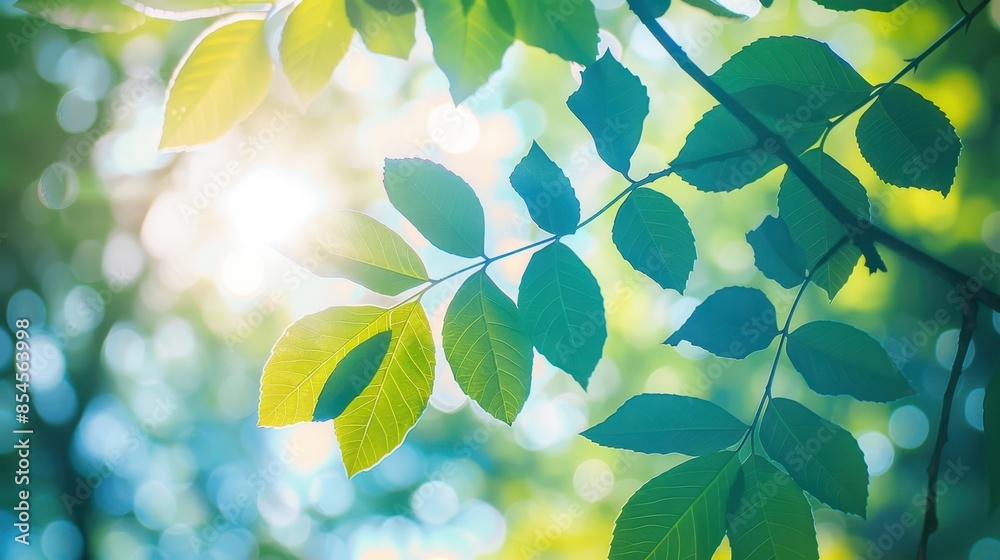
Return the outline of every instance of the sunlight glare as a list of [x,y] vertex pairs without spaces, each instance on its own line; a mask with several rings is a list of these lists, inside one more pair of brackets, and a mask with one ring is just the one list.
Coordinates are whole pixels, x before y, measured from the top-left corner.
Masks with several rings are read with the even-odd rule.
[[260,244],[273,245],[287,240],[304,217],[322,208],[324,202],[321,190],[306,176],[274,167],[264,166],[249,169],[244,177],[228,191],[223,202],[226,221],[234,238],[242,244]]

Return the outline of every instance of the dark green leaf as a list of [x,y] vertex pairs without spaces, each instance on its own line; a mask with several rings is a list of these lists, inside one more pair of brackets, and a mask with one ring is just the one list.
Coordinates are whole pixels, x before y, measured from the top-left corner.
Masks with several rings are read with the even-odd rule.
[[598,283],[586,266],[572,250],[557,241],[535,253],[532,257],[521,280],[518,301],[524,323],[534,345],[549,362],[570,374],[586,390],[589,379],[601,357],[607,332],[603,300]]
[[412,2],[388,0],[387,7],[395,7],[395,10],[387,10],[377,9],[364,0],[346,0],[346,10],[350,23],[359,33],[366,46],[371,52],[403,59],[407,59],[415,43],[416,13],[408,7]]
[[878,98],[859,120],[856,132],[861,153],[883,181],[902,187],[914,187],[938,191],[947,196],[954,181],[962,145],[957,133],[945,114],[935,105],[907,87],[895,83],[882,91]]
[[817,4],[829,9],[839,11],[844,11],[867,10],[881,12],[891,12],[908,1],[906,0],[816,0]]
[[696,259],[695,239],[683,211],[667,196],[647,188],[638,188],[629,195],[618,210],[612,232],[612,238],[621,255],[637,270],[647,275],[665,289],[674,289],[683,293]]
[[470,258],[484,255],[485,220],[483,208],[472,187],[461,178],[442,166],[426,160],[412,158],[408,159],[386,159],[384,185],[390,201],[429,241],[439,248],[453,254]]
[[364,0],[368,5],[378,10],[391,13],[392,14],[399,14],[412,13],[416,11],[416,6],[412,0]]
[[760,39],[745,47],[734,55],[712,76],[721,87],[732,93],[763,85],[777,85],[799,93],[808,101],[804,109],[814,111],[827,118],[836,117],[850,110],[868,98],[874,88],[846,62],[833,52],[827,44],[808,38],[796,36],[783,36]]
[[580,221],[580,203],[569,180],[559,166],[550,159],[534,141],[528,153],[515,168],[510,177],[512,186],[525,202],[532,220],[542,229],[557,235],[568,235],[575,232]]
[[789,474],[802,488],[827,505],[842,511],[864,517],[868,494],[868,472],[863,453],[852,435],[842,428],[820,417],[799,403],[786,399],[774,398],[770,402],[763,416],[760,427],[760,440],[768,455],[783,466]]
[[742,483],[734,489],[728,517],[728,530],[733,560],[819,560],[818,546],[811,508],[802,490],[789,476],[778,469],[768,460],[758,455],[752,455],[742,466]]
[[712,0],[682,0],[687,4],[705,11],[715,16],[744,20],[748,19],[746,15],[733,11]]
[[370,383],[379,369],[388,351],[392,337],[391,331],[385,331],[375,335],[356,346],[338,363],[324,385],[313,413],[313,421],[322,421],[336,419],[349,405]]
[[719,290],[711,295],[695,309],[684,325],[666,340],[665,344],[676,346],[680,341],[685,340],[720,357],[742,359],[754,352],[767,348],[778,333],[775,307],[759,289],[744,287],[728,287]]
[[849,395],[864,401],[887,402],[915,394],[880,343],[868,334],[849,325],[831,321],[816,321],[802,326],[789,335],[786,351],[796,370],[802,374],[810,388],[823,395]]
[[986,451],[988,463],[988,476],[990,488],[990,498],[989,513],[994,513],[1000,505],[1000,368],[994,372],[991,380],[986,387],[983,406],[984,410],[983,421],[986,440]]
[[747,233],[746,238],[754,251],[756,266],[765,276],[777,282],[785,288],[791,288],[800,284],[805,280],[807,266],[805,252],[793,241],[787,225],[782,218],[768,215],[757,228]]
[[457,291],[445,314],[443,330],[443,345],[446,357],[460,387],[494,417],[509,424],[516,418],[529,394],[533,354],[532,345],[521,323],[520,314],[513,301],[497,287],[483,269],[468,278]]
[[670,5],[670,0],[634,0],[630,6],[633,9],[643,9],[654,17],[660,17],[665,14]]
[[335,210],[320,213],[305,220],[300,235],[276,248],[293,261],[320,276],[346,278],[381,294],[393,296],[428,281],[426,269],[416,252],[397,234],[371,217],[357,212],[342,210]]
[[740,463],[736,453],[721,452],[689,460],[649,481],[628,500],[616,522],[608,560],[670,560],[675,559],[710,560],[721,542],[725,532],[725,519],[730,491],[739,474]]
[[629,399],[613,414],[603,422],[583,432],[583,436],[603,446],[626,449],[646,453],[680,453],[688,455],[703,455],[722,450],[736,443],[746,432],[747,426],[720,407],[712,402],[692,397],[666,394],[640,394]]
[[574,0],[570,2],[563,0],[507,0],[516,26],[516,37],[529,45],[541,48],[564,59],[586,65],[594,61],[597,55],[598,33],[598,24],[592,0]]
[[[808,266],[812,267],[847,234],[844,225],[829,212],[796,175],[787,171],[781,184],[778,196],[779,215],[785,221],[794,240],[805,252]],[[818,150],[812,150],[801,156],[801,160],[850,211],[859,217],[870,218],[870,203],[865,188],[854,175],[831,157]],[[847,281],[861,256],[861,251],[855,245],[847,243],[830,258],[825,266],[816,270],[811,280],[827,292],[831,300]],[[857,228],[860,222],[850,226]]]
[[[680,177],[701,190],[711,192],[732,191],[754,182],[783,163],[775,154],[776,145],[758,141],[757,137],[726,109],[720,105],[707,112],[687,137],[683,148],[671,164]],[[750,88],[733,95],[774,132],[782,137],[794,153],[801,154],[819,139],[827,123],[818,112],[809,110],[810,100],[798,92],[773,85]]]
[[432,40],[435,61],[449,79],[451,93],[456,105],[473,94],[482,85],[488,81],[490,75],[500,68],[504,53],[513,43],[513,31],[503,27],[494,20],[489,5],[491,0],[436,0],[423,3],[427,31]]
[[584,71],[580,88],[569,97],[567,105],[588,130],[594,139],[598,153],[609,166],[625,175],[629,172],[631,158],[640,141],[644,120],[649,112],[649,99],[646,88],[637,77],[624,67],[608,52]]

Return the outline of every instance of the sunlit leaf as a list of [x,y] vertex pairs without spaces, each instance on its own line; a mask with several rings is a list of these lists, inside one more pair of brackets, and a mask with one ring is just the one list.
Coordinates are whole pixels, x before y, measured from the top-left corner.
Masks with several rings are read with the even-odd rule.
[[[498,22],[492,12],[500,9],[509,10],[503,0],[437,0],[423,3],[427,31],[432,41],[435,61],[448,78],[452,97],[456,103],[463,101],[489,80],[490,75],[500,68],[503,55],[513,43],[514,26],[505,26]],[[506,21],[511,17],[508,10]]]
[[529,394],[533,354],[532,344],[523,327],[519,311],[512,300],[481,270],[468,278],[457,291],[445,314],[443,330],[443,343],[445,354],[460,387],[494,417],[510,425],[522,408]]
[[[722,192],[737,189],[754,182],[782,164],[782,160],[775,155],[776,145],[758,141],[757,137],[726,109],[720,105],[707,112],[688,135],[682,149],[671,165],[679,176],[700,190],[711,192]],[[771,130],[782,137],[791,150],[798,155],[818,141],[828,122],[813,110],[798,114],[806,118],[800,121],[796,115],[798,110],[809,105],[809,99],[798,92],[774,85],[749,88],[734,95]]]
[[983,406],[984,410],[983,421],[986,440],[986,451],[988,463],[988,476],[990,488],[990,502],[989,509],[990,513],[994,513],[1000,505],[1000,373],[994,372],[991,380],[986,387]]
[[313,422],[336,419],[347,407],[370,383],[382,364],[387,353],[392,339],[390,330],[376,334],[359,344],[340,360],[327,380],[318,398],[313,415]]
[[379,293],[387,295],[395,295],[428,281],[426,269],[416,252],[397,234],[371,217],[357,212],[342,210],[333,210],[314,215],[302,224],[300,234],[277,248],[296,263],[321,276],[347,278]]
[[[77,0],[69,1],[47,0],[18,0],[12,5],[26,12],[40,16],[46,20],[67,29],[74,29],[93,33],[100,32],[112,32],[123,33],[133,30],[145,21],[145,15],[115,0]],[[15,34],[11,34],[12,46]]]
[[778,469],[768,460],[758,455],[753,455],[742,464],[742,482],[736,485],[739,492],[734,491],[727,518],[727,527],[733,560],[818,560],[819,556],[815,529],[810,505],[802,490],[789,476]]
[[588,268],[571,249],[557,241],[535,253],[530,260],[520,283],[518,302],[526,328],[534,345],[549,362],[570,374],[585,390],[590,377],[601,357],[607,332],[603,300],[598,283]]
[[515,23],[516,31],[516,38],[529,45],[541,48],[564,59],[586,65],[594,61],[597,55],[598,27],[594,6],[591,0],[574,0],[570,2],[563,0],[507,0]]
[[274,2],[267,0],[118,0],[122,4],[127,5],[148,16],[154,18],[180,21],[216,17],[237,12],[245,12],[249,11],[266,12],[273,6]]
[[665,289],[674,289],[683,294],[689,276],[693,269],[696,257],[695,239],[683,211],[667,196],[648,188],[639,188],[629,194],[617,212],[612,231],[612,238],[621,255],[637,270],[644,273]]
[[384,187],[393,206],[410,221],[425,238],[439,248],[453,254],[466,257],[475,257],[484,255],[485,218],[483,208],[474,190],[464,180],[442,166],[427,160],[413,158],[409,159],[386,159],[385,164]]
[[839,116],[861,103],[871,94],[873,87],[826,44],[809,38],[794,36],[781,36],[760,39],[743,48],[722,65],[712,77],[722,87],[732,93],[763,85],[778,85],[803,95],[807,102],[800,110],[813,111],[827,118]]
[[820,417],[799,403],[786,399],[774,398],[769,403],[762,418],[759,433],[761,442],[768,455],[783,466],[791,477],[806,491],[827,505],[842,511],[864,517],[866,509],[868,493],[868,472],[863,453],[852,435],[842,428]]
[[608,560],[664,560],[673,559],[710,560],[720,544],[725,533],[725,519],[730,491],[739,476],[740,464],[737,455],[731,452],[721,452],[689,460],[649,481],[628,500],[616,522]]
[[[782,181],[778,195],[779,215],[786,223],[795,243],[804,249],[808,266],[812,267],[838,243],[847,233],[843,224],[829,212],[796,175],[789,170]],[[855,176],[831,157],[818,150],[813,150],[801,156],[801,160],[823,183],[831,193],[845,205],[850,212],[859,217],[870,218],[870,203],[865,188]],[[830,257],[827,264],[814,273],[812,281],[827,292],[831,300],[848,280],[861,256],[860,248],[848,242]],[[859,230],[860,220],[857,224],[849,224]]]
[[864,401],[889,402],[915,393],[880,343],[868,334],[849,325],[831,321],[817,321],[806,324],[792,332],[788,338],[786,351],[795,368],[802,374],[810,388],[823,395],[848,395]]
[[906,0],[815,0],[817,4],[832,10],[843,11],[867,10],[879,12],[891,12],[908,1]]
[[666,394],[640,394],[629,399],[613,414],[603,422],[583,432],[583,436],[603,446],[626,449],[646,453],[680,453],[688,455],[703,455],[722,450],[736,443],[746,432],[747,426],[734,417],[728,412],[712,402],[692,397]]
[[776,312],[774,306],[759,289],[745,287],[727,287],[717,291],[704,300],[681,327],[664,342],[674,346],[685,340],[720,357],[742,359],[754,352],[767,348],[779,332],[776,322]]
[[347,15],[351,24],[359,33],[365,45],[371,52],[403,59],[407,59],[416,41],[415,37],[416,15],[411,2],[388,0],[387,10],[377,9],[365,0],[345,0]]
[[895,84],[885,89],[859,120],[856,132],[861,153],[883,181],[902,187],[914,187],[938,191],[947,196],[954,181],[962,145],[957,133],[945,114],[935,105],[907,87]]
[[413,2],[413,0],[364,0],[367,4],[379,10],[389,12],[394,14],[407,13],[412,13],[416,11],[416,6]]
[[787,225],[782,218],[768,215],[757,228],[747,233],[746,238],[748,242],[753,248],[756,267],[767,277],[777,282],[785,288],[791,288],[802,283],[805,279],[807,266],[805,252],[796,244],[792,238]]
[[542,229],[557,235],[568,235],[575,232],[580,221],[580,203],[568,178],[559,166],[550,159],[534,141],[528,153],[515,167],[510,177],[511,185],[525,202],[532,220]]
[[230,18],[213,25],[197,40],[177,68],[168,88],[163,132],[159,147],[166,149],[187,148],[214,140],[248,117],[267,96],[273,72],[273,66],[266,40],[263,18],[241,19]]
[[640,141],[644,120],[649,112],[649,99],[646,88],[637,77],[627,69],[608,51],[597,61],[583,70],[581,87],[568,98],[567,105],[574,114],[586,127],[595,141],[598,154],[612,168],[624,174],[628,173],[631,159]]
[[292,11],[282,31],[280,49],[282,68],[304,105],[308,105],[329,81],[336,66],[348,51],[354,31],[347,18],[345,0],[303,0]]

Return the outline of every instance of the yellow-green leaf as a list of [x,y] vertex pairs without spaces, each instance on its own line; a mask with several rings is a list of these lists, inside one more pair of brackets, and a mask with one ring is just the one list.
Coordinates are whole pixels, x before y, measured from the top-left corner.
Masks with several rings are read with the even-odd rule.
[[248,12],[252,11],[267,12],[274,4],[273,0],[120,0],[120,3],[131,7],[153,18],[179,21],[195,19],[215,17],[236,12]]
[[329,81],[334,69],[349,50],[353,30],[347,17],[345,0],[304,0],[293,9],[283,30],[279,49],[283,70],[297,93],[303,105],[308,105]]
[[168,88],[164,129],[160,144],[160,149],[183,149],[214,140],[248,117],[266,97],[273,74],[273,66],[266,42],[263,17],[241,17],[222,20],[205,31],[178,66]]
[[359,33],[366,46],[371,52],[406,59],[415,44],[416,15],[414,10],[408,8],[407,2],[400,2],[395,6],[386,6],[395,9],[385,10],[377,9],[364,0],[346,0],[346,11],[351,24]]
[[[427,30],[432,40],[435,61],[449,79],[450,89],[454,101],[458,103],[475,93],[477,89],[488,81],[490,75],[500,68],[503,55],[513,42],[513,27],[505,27],[493,14],[499,5],[506,11],[506,4],[489,0],[437,0],[423,4]],[[511,17],[507,10],[506,20]]]
[[145,16],[137,11],[115,0],[77,0],[69,1],[47,0],[19,0],[14,3],[14,7],[39,16],[63,28],[92,32],[111,32],[124,33],[132,30],[145,22]]

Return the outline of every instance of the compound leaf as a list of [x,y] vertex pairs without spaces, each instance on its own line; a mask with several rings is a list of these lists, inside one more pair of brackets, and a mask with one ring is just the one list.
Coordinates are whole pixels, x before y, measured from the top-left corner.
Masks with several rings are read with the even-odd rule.
[[639,188],[630,193],[617,212],[612,231],[612,238],[621,255],[637,270],[647,275],[665,289],[674,289],[683,294],[689,276],[693,269],[696,258],[695,239],[683,211],[667,196],[648,188]]
[[753,249],[755,258],[755,265],[765,276],[777,282],[785,288],[792,288],[802,283],[805,279],[807,266],[805,252],[796,244],[792,238],[787,225],[782,218],[768,215],[757,228],[745,234],[747,241]]
[[384,9],[375,8],[366,0],[345,0],[347,16],[351,24],[359,33],[365,45],[372,52],[406,60],[416,41],[415,35],[416,19],[415,9],[412,2],[388,0]]
[[459,103],[474,93],[482,85],[487,82],[490,75],[500,68],[503,55],[513,42],[514,29],[500,24],[492,13],[498,9],[508,10],[506,4],[500,0],[436,0],[423,3],[427,31],[432,40],[435,61],[449,79],[451,93],[455,103]]
[[337,418],[358,395],[369,385],[383,362],[392,339],[390,330],[377,334],[359,344],[337,363],[323,387],[314,410],[312,421],[331,420]]
[[665,344],[676,346],[680,341],[685,340],[720,357],[742,359],[754,352],[765,349],[779,333],[777,325],[775,308],[763,292],[755,288],[741,287],[728,287],[719,290],[708,297],[694,311],[682,327],[666,340]]
[[279,50],[283,69],[303,105],[308,105],[328,83],[336,66],[349,51],[353,30],[347,17],[345,0],[303,0],[292,11],[282,31]]
[[529,45],[541,48],[564,59],[586,65],[592,63],[597,56],[598,34],[598,24],[594,6],[591,0],[578,0],[568,3],[563,0],[507,0],[516,28],[516,38]]
[[559,166],[550,159],[534,141],[528,153],[515,167],[510,177],[511,185],[525,202],[532,220],[542,229],[556,235],[569,235],[576,231],[581,218],[580,203],[568,178]]

